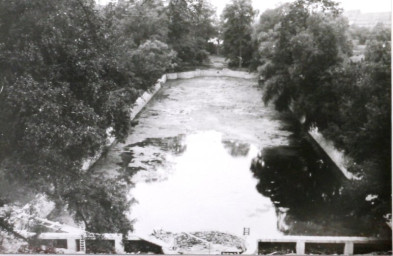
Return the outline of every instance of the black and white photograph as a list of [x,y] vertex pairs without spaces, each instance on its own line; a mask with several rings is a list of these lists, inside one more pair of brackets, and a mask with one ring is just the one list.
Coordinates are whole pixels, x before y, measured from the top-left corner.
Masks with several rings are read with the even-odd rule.
[[392,0],[0,0],[0,254],[78,254],[295,255],[392,255],[392,71],[391,60]]

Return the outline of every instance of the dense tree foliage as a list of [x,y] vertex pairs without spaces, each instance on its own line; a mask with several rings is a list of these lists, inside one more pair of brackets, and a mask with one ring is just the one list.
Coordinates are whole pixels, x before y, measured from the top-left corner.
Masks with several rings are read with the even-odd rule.
[[[177,58],[174,60],[176,65],[171,65],[171,68],[178,70],[200,64],[207,59],[208,40],[216,36],[217,30],[214,25],[215,19],[215,11],[209,2],[205,0],[171,0],[166,7],[161,0],[141,0],[139,1],[120,1],[115,5],[111,4],[105,8],[106,17],[108,18],[111,30],[115,32],[113,47],[120,51],[118,55],[123,55],[125,59],[129,57],[121,52],[125,47],[133,49],[146,42],[146,40],[155,41],[166,44],[177,53]],[[168,51],[167,47],[162,45],[163,47],[162,51],[169,54],[172,61],[174,55]],[[133,76],[137,76],[139,72],[135,72]],[[130,72],[129,66],[125,71]],[[122,44],[124,47],[117,47]]]
[[[339,76],[336,77],[332,87],[342,89],[334,96],[337,98],[338,112],[327,128],[325,133],[350,155],[361,165],[354,166],[354,171],[364,172],[368,179],[373,182],[374,193],[382,193],[389,197],[389,186],[391,163],[391,85],[391,65],[390,30],[377,25],[371,33],[366,49],[366,56],[365,60],[359,64],[353,64],[345,65]],[[343,85],[341,77],[346,80]]]
[[175,60],[176,54],[167,44],[167,18],[164,5],[158,0],[152,1],[121,1],[115,5],[111,4],[104,9],[104,12],[108,34],[107,40],[110,42],[111,50],[118,61],[117,64],[121,75],[119,79],[131,81],[134,88],[146,90],[149,87],[167,70],[172,70],[175,66]]
[[[27,1],[0,1],[0,28],[1,32],[0,43],[1,88],[0,101],[0,156],[2,176],[9,182],[28,187],[28,190],[47,194],[51,199],[60,205],[66,205],[75,219],[83,221],[93,231],[118,231],[124,232],[132,227],[122,211],[106,216],[111,224],[100,229],[93,220],[95,215],[105,215],[105,207],[126,209],[127,199],[119,190],[112,192],[116,185],[103,183],[94,183],[89,174],[80,169],[83,160],[96,154],[106,142],[106,129],[110,126],[114,127],[114,135],[121,140],[128,132],[128,107],[138,95],[129,79],[119,80],[111,74],[118,74],[117,61],[112,54],[109,42],[105,38],[104,21],[95,10],[93,1],[85,1],[73,0],[69,1],[51,0]],[[83,197],[96,207],[84,207]],[[83,191],[90,187],[88,194]],[[106,196],[100,199],[98,194]],[[116,94],[116,102],[112,99]]]
[[[269,10],[262,14],[254,36],[258,43],[258,71],[263,78],[264,96],[265,103],[273,102],[278,110],[290,109],[303,121],[306,127],[315,126],[327,137],[336,143],[337,147],[344,150],[354,161],[350,170],[364,176],[363,182],[348,185],[357,189],[352,192],[362,196],[363,203],[366,195],[371,193],[379,195],[381,207],[376,207],[379,216],[389,211],[391,200],[391,185],[390,181],[391,159],[390,135],[391,125],[391,93],[390,30],[378,26],[371,32],[361,34],[368,34],[367,38],[356,38],[354,30],[350,30],[345,20],[340,14],[340,10],[333,1],[299,0],[289,4],[283,5],[273,10]],[[352,50],[349,30],[353,39],[361,40],[367,43],[365,61],[358,63],[353,63],[349,60]]]
[[200,64],[207,59],[208,53],[208,40],[216,35],[216,30],[213,24],[215,11],[211,5],[205,0],[170,0],[168,7],[168,33],[169,43],[178,54],[179,60],[179,66]]
[[[66,208],[76,221],[82,221],[90,232],[126,232],[132,229],[131,223],[126,216],[129,209],[126,181],[106,179],[104,175],[82,170],[83,161],[101,151],[106,144],[109,126],[113,128],[111,134],[121,141],[129,132],[129,110],[137,97],[150,88],[163,73],[174,69],[182,63],[198,64],[207,56],[206,49],[208,40],[214,35],[213,19],[214,11],[207,1],[171,1],[167,7],[159,0],[122,1],[103,7],[96,6],[93,0],[22,0],[18,1],[0,1],[0,73],[2,78],[0,82],[0,198],[0,205],[22,199],[25,194],[44,193],[61,208]],[[10,226],[2,218],[0,224],[3,229],[10,230]]]
[[369,28],[363,27],[359,27],[355,25],[352,25],[349,29],[349,31],[350,35],[353,40],[357,40],[357,43],[361,45],[365,45],[367,40],[370,38],[370,34],[371,32]]
[[256,13],[253,9],[251,0],[234,0],[226,6],[221,17],[223,26],[222,28],[223,46],[224,54],[230,61],[230,65],[242,67],[242,65],[249,65],[253,52],[253,45],[251,40],[252,30],[252,23]]
[[[345,32],[347,26],[341,17],[337,16],[338,11],[333,4],[323,12],[311,12],[318,7],[318,1],[298,1],[288,6],[284,6],[261,16],[261,22],[266,26],[259,29],[260,49],[261,55],[259,71],[266,81],[264,97],[265,101],[273,100],[278,109],[285,109],[291,102],[298,112],[310,111],[308,104],[320,104],[319,96],[314,93],[316,88],[324,88],[322,84],[329,84],[335,65],[341,62],[344,57],[350,53],[350,45]],[[308,120],[313,120],[319,116],[315,113],[307,113]],[[266,19],[268,24],[264,24]]]

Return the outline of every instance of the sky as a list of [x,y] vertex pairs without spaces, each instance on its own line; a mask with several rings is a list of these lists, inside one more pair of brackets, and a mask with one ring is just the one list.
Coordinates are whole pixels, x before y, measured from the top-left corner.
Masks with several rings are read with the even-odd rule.
[[[346,11],[351,10],[359,10],[364,13],[369,12],[386,12],[390,11],[391,13],[392,0],[337,0],[335,1],[341,3],[341,7]],[[265,10],[274,8],[283,3],[292,1],[294,0],[252,0],[254,9],[258,9],[260,14]],[[220,14],[225,6],[227,4],[231,2],[231,0],[209,0],[217,9],[218,14]],[[112,0],[95,0],[98,2],[104,4]]]
[[[351,10],[359,10],[364,13],[369,12],[384,12],[391,11],[392,0],[336,0],[336,2],[339,2],[341,7],[346,11]],[[258,9],[261,14],[265,10],[274,8],[285,2],[292,2],[289,0],[252,0],[254,9]],[[211,3],[217,7],[218,14],[219,12],[220,14],[222,10],[226,4],[230,3],[230,0],[210,0]]]

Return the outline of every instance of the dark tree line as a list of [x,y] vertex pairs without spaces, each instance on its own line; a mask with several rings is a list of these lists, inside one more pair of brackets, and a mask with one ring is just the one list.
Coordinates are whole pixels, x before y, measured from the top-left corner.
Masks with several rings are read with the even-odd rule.
[[[347,188],[364,200],[369,193],[378,195],[378,203],[373,207],[380,217],[390,211],[391,201],[391,66],[390,29],[379,25],[371,31],[367,30],[361,31],[357,28],[350,29],[346,19],[342,17],[340,9],[335,1],[309,0],[299,0],[265,12],[260,17],[259,22],[255,27],[253,37],[257,42],[256,63],[257,69],[263,80],[264,93],[263,98],[266,103],[272,102],[278,110],[284,111],[290,109],[303,121],[306,127],[315,126],[340,149],[353,159],[350,170],[362,176],[364,180],[351,183]],[[352,39],[362,40],[366,45],[365,60],[354,63],[348,58],[352,55]]]
[[[76,220],[84,223],[90,232],[119,232],[126,233],[133,228],[127,216],[130,203],[127,197],[128,189],[126,181],[109,179],[81,168],[84,160],[97,154],[104,146],[108,137],[107,128],[112,127],[112,134],[120,141],[129,133],[129,110],[136,99],[164,73],[188,65],[197,65],[207,58],[207,40],[214,35],[213,18],[214,12],[208,2],[201,0],[171,0],[166,8],[160,0],[123,1],[103,7],[96,6],[94,0],[26,0],[10,1],[0,0],[0,205],[21,201],[30,194],[43,193],[59,207],[66,209]],[[11,230],[6,221],[0,216],[0,229]]]

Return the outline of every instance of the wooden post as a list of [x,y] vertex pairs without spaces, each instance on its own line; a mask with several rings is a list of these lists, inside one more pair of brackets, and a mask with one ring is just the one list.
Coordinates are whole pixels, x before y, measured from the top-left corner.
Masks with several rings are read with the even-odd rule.
[[352,242],[346,242],[345,244],[344,251],[344,255],[353,255],[354,251],[354,243]]
[[296,246],[296,254],[300,255],[304,255],[305,253],[305,242],[303,241],[297,241]]

